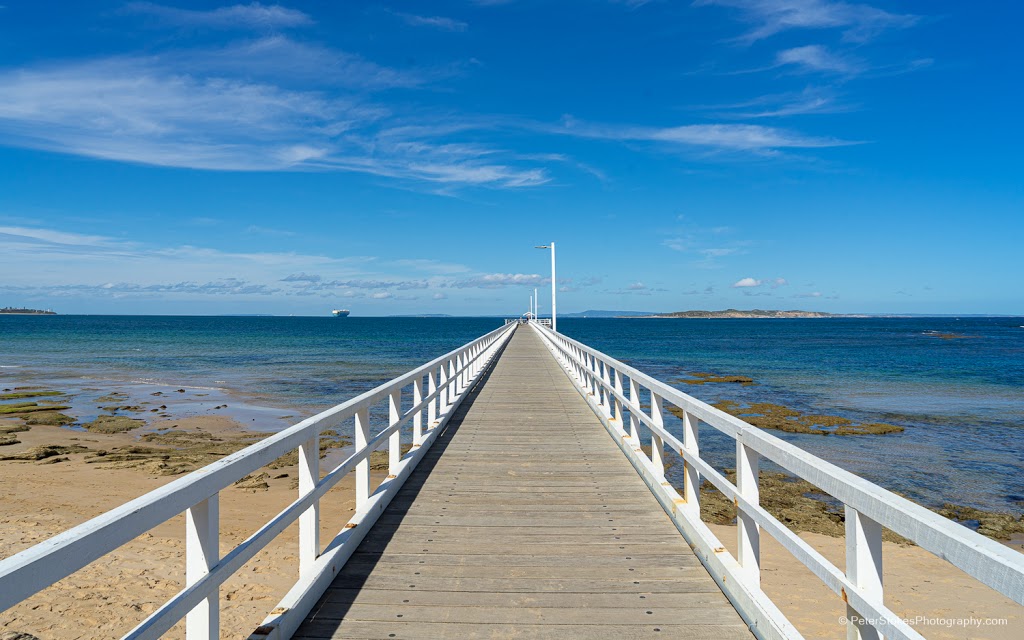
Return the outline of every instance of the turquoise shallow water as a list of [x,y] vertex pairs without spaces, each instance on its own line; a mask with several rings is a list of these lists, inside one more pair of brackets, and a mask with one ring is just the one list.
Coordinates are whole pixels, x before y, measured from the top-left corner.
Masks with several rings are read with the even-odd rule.
[[[1024,319],[912,319],[726,320],[560,319],[559,330],[666,381],[696,370],[752,376],[758,385],[678,385],[682,390],[705,400],[770,401],[810,412],[836,414],[859,420],[891,422],[906,427],[904,433],[881,436],[843,437],[774,433],[850,470],[928,504],[952,501],[987,508],[1022,511],[1024,494]],[[245,394],[245,419],[267,428],[280,428],[283,415],[304,416],[342,401],[501,325],[497,318],[345,318],[53,316],[41,317],[0,316],[0,385],[6,387],[74,380],[80,387],[137,384],[165,390],[188,386],[188,399],[198,405],[226,402],[218,389]],[[704,450],[718,467],[733,466],[732,444],[710,432],[702,436]],[[935,333],[955,333],[966,338],[945,340]]]

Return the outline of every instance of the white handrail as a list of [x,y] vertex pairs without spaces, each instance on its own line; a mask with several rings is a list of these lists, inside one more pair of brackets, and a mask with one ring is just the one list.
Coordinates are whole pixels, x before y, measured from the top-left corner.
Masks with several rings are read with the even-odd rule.
[[[596,350],[537,323],[531,323],[639,471],[688,541],[759,637],[800,637],[798,633],[760,589],[759,578],[759,535],[761,527],[847,603],[853,632],[863,637],[922,638],[920,634],[884,605],[882,597],[881,531],[883,526],[909,539],[1018,603],[1024,604],[1024,559],[1023,555],[744,422]],[[764,456],[845,504],[846,513],[847,569],[845,574],[759,505],[756,482],[759,456]],[[701,479],[707,479],[737,506],[739,557],[734,559],[700,518],[699,500]],[[733,484],[700,457],[697,436],[698,420],[735,439],[737,448],[737,484]],[[664,480],[660,459],[662,443],[672,447],[685,462],[683,496]],[[678,408],[683,428],[682,441],[665,427],[661,407],[666,402]],[[637,423],[642,423],[652,434],[651,458],[641,450]],[[640,407],[640,395],[645,389],[651,396],[651,414]],[[630,414],[630,429],[626,432],[623,410]],[[869,619],[875,627],[859,624]]]
[[[506,325],[403,375],[71,529],[0,561],[0,612],[7,609],[182,512],[187,512],[186,587],[124,637],[141,640],[158,637],[187,615],[186,633],[189,640],[218,638],[218,586],[296,520],[300,521],[300,578],[289,594],[302,593],[302,601],[264,622],[262,637],[288,637],[305,615],[302,606],[311,607],[330,581],[324,581],[325,569],[334,569],[346,560],[447,423],[493,357],[514,331],[516,325]],[[217,504],[219,491],[294,449],[299,450],[299,497],[243,542],[221,558],[217,558]],[[356,470],[357,498],[356,515],[323,551],[319,544],[319,499],[351,471]],[[356,424],[356,451],[321,479],[318,470],[320,433],[354,417]],[[389,447],[389,475],[371,494],[368,459],[373,450]],[[370,439],[368,416],[370,407],[386,399],[391,408],[388,426]],[[411,420],[414,424],[412,451],[401,456],[401,428]],[[401,414],[401,393],[407,385],[413,388],[413,407]],[[429,394],[422,394],[423,377],[428,379]],[[428,412],[428,424],[423,429],[423,410]]]

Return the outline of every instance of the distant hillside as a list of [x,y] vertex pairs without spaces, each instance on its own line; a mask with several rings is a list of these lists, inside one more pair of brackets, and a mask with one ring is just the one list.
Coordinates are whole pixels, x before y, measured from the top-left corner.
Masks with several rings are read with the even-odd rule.
[[3,307],[5,308],[0,308],[0,314],[25,315],[56,315],[56,313],[50,310],[41,310],[25,308]]
[[787,318],[819,318],[842,317],[824,312],[793,310],[763,310],[759,309],[745,310],[728,309],[720,311],[713,311],[697,310],[652,314],[640,316],[648,318],[677,318],[700,319],[723,318],[753,318],[764,319]]

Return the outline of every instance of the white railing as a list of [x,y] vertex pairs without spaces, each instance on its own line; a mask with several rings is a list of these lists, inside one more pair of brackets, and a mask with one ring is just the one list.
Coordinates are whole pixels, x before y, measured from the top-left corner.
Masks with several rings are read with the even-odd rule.
[[[468,391],[516,327],[506,325],[374,389],[301,422],[281,432],[6,559],[0,561],[0,612],[18,603],[182,512],[186,513],[186,587],[123,637],[140,640],[159,637],[185,617],[187,640],[219,638],[219,586],[297,519],[299,523],[298,581],[252,637],[262,639],[288,639],[336,575],[455,412]],[[245,476],[297,448],[299,463],[298,498],[225,556],[219,557],[219,492]],[[320,498],[351,471],[355,470],[356,513],[326,548],[320,545]],[[350,419],[354,420],[355,452],[321,479],[319,467],[319,434]],[[371,487],[370,453],[386,446],[389,452],[389,475],[375,488]],[[370,408],[386,401],[390,418],[387,427],[371,437]],[[402,456],[402,428],[412,421],[412,450]],[[411,388],[411,408],[403,412],[403,395]]]
[[[799,633],[760,588],[760,531],[764,529],[846,603],[850,621],[848,638],[923,638],[917,631],[884,605],[882,583],[882,527],[889,528],[1020,604],[1024,604],[1024,555],[808,453],[583,344],[536,323],[531,323],[648,485],[706,567],[759,638],[801,638]],[[845,505],[846,537],[846,569],[844,573],[758,504],[759,461],[762,456],[813,484]],[[737,506],[737,556],[731,555],[700,517],[700,485],[705,478]],[[699,421],[736,440],[736,484],[731,483],[701,457],[698,434]],[[666,444],[685,461],[681,494],[665,479],[663,459]],[[670,432],[665,420],[666,403],[675,406],[680,417],[681,438]],[[651,457],[641,450],[641,423],[650,434]],[[641,397],[649,396],[650,412],[643,411]]]

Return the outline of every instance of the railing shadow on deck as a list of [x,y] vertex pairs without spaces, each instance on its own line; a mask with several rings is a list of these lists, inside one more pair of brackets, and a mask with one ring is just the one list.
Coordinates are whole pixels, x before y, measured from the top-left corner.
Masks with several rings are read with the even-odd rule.
[[[370,529],[363,541],[373,542],[375,546],[384,547],[393,540],[402,521],[408,514],[443,455],[457,434],[466,416],[478,398],[509,342],[499,348],[466,394],[465,398],[441,433],[437,437],[430,449],[406,481],[384,513],[393,521],[397,516],[398,522],[377,522]],[[317,620],[320,613],[329,607],[329,620],[336,620],[334,627],[326,626],[322,620],[319,632],[336,630],[385,554],[386,550],[367,552],[358,548],[314,607],[306,621]],[[348,570],[353,565],[359,565],[360,569],[357,573]],[[295,633],[301,636],[301,628]]]

